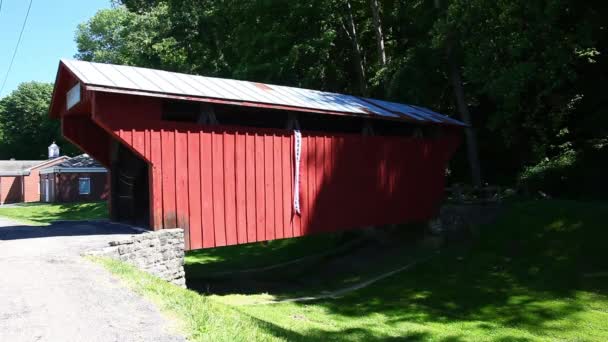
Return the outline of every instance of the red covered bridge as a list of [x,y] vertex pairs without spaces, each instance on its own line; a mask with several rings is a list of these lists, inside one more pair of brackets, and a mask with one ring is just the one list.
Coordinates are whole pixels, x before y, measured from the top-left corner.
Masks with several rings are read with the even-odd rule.
[[109,168],[112,179],[110,209],[112,219],[155,229],[180,227],[185,229],[187,250],[285,238],[368,226],[423,221],[433,217],[443,196],[444,172],[448,161],[460,142],[462,123],[420,107],[352,96],[281,86],[181,74],[149,69],[69,60],[61,60],[49,113],[52,117],[61,119],[64,136]]

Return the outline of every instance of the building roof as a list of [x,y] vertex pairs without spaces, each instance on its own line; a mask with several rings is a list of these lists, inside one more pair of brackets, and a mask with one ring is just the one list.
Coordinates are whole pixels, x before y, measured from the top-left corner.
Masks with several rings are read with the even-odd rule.
[[[56,159],[48,159],[46,160],[0,160],[0,176],[16,176],[29,175],[31,170],[37,167],[41,167],[48,163],[56,161]],[[66,156],[61,156],[61,161],[67,158]]]
[[41,173],[44,174],[56,172],[107,172],[107,170],[96,160],[91,157],[87,154],[83,154],[70,158],[63,162],[40,170]]
[[295,111],[359,116],[426,124],[431,124],[465,126],[462,122],[421,107],[342,94],[299,88],[228,79],[192,75],[138,67],[97,63],[74,60],[62,59],[60,63],[60,72],[62,64],[83,84],[87,90],[125,93],[159,97],[169,97],[197,101],[279,109]]
[[29,174],[29,169],[41,163],[45,162],[45,160],[0,160],[0,175],[5,176],[18,176],[26,174]]
[[102,168],[104,167],[97,161],[91,157],[87,154],[82,154],[71,158],[60,164],[56,165],[56,167],[67,168],[85,168],[89,167]]

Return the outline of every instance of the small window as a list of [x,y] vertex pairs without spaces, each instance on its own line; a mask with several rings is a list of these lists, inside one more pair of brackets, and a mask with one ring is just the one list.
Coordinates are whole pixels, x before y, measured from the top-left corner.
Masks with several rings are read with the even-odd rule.
[[86,177],[83,177],[79,178],[79,194],[82,195],[86,195],[90,194],[90,178]]

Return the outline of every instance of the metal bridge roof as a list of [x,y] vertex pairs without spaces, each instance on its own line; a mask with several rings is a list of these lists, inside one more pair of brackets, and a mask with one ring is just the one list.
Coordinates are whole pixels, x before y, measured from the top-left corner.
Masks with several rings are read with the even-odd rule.
[[427,109],[415,106],[348,95],[291,87],[236,80],[185,74],[145,68],[62,59],[61,63],[67,67],[88,89],[133,93],[151,96],[172,97],[203,101],[225,103],[246,106],[263,107],[297,111],[360,116],[421,123],[465,126],[461,122]]

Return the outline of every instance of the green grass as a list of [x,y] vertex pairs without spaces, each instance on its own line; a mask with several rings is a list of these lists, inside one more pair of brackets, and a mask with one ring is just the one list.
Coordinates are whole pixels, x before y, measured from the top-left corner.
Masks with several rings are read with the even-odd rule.
[[[552,200],[511,203],[497,224],[480,227],[478,241],[470,248],[452,247],[442,251],[440,255],[414,268],[337,299],[319,300],[313,302],[248,305],[254,297],[273,297],[267,294],[212,296],[204,296],[157,281],[131,269],[112,263],[110,269],[129,281],[142,294],[153,299],[165,310],[182,322],[184,330],[194,341],[209,340],[241,340],[250,336],[249,340],[377,341],[396,340],[465,341],[608,341],[608,260],[606,253],[608,203],[563,201]],[[251,260],[252,265],[260,266],[263,262]],[[214,256],[209,254],[205,259],[199,259],[194,265]],[[272,274],[274,280],[282,274],[277,271]],[[381,264],[393,264],[394,260],[384,260]],[[196,259],[188,258],[191,267]],[[404,255],[412,254],[404,247]],[[344,275],[337,274],[337,283]],[[354,271],[352,276],[362,276]]]
[[107,202],[88,202],[86,203],[52,204],[42,203],[28,203],[20,204],[8,207],[0,207],[0,216],[6,217],[23,223],[35,225],[48,225],[53,222],[59,220],[75,220],[104,219],[108,217]]
[[288,340],[290,336],[289,332],[285,332],[275,328],[273,324],[255,318],[242,313],[230,307],[214,301],[193,291],[177,287],[120,262],[102,258],[90,258],[94,261],[99,262],[114,274],[122,278],[130,288],[154,302],[166,315],[175,320],[178,329],[186,333],[191,341],[242,341],[246,342],[259,341]]

